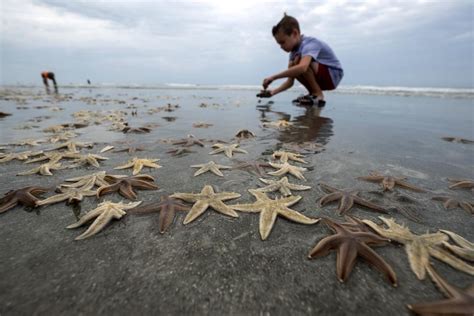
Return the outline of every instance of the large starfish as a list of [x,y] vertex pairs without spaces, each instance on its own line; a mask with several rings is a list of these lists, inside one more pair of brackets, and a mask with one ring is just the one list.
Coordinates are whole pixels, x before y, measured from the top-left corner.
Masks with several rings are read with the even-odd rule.
[[272,157],[275,159],[279,159],[283,163],[288,162],[288,160],[291,160],[302,163],[307,163],[307,162],[300,158],[305,156],[302,155],[297,153],[293,153],[284,151],[275,151],[272,155]]
[[77,188],[82,187],[88,185],[91,180],[94,184],[94,185],[99,187],[109,185],[110,183],[105,180],[106,175],[106,171],[101,171],[88,175],[67,179],[65,180],[68,182],[73,182],[75,183],[67,184],[61,184],[61,187],[72,187]]
[[291,190],[308,190],[312,188],[309,186],[300,185],[294,184],[289,182],[287,177],[284,177],[277,181],[268,179],[260,178],[260,181],[265,182],[263,183],[269,184],[265,187],[262,187],[256,190],[266,193],[275,191],[278,190],[284,196],[288,196],[292,195]]
[[466,211],[469,214],[474,214],[474,202],[472,202],[465,200],[461,200],[453,197],[439,196],[435,196],[431,198],[434,200],[443,202],[443,207],[447,210],[459,207]]
[[119,203],[115,203],[108,201],[106,201],[99,204],[98,207],[90,211],[80,218],[79,221],[66,227],[66,228],[70,229],[79,227],[83,225],[93,219],[96,218],[94,221],[84,233],[75,238],[75,240],[79,240],[87,238],[92,236],[96,234],[102,230],[112,219],[119,219],[126,214],[125,210],[131,209],[139,205],[141,201],[125,204],[121,202]]
[[175,141],[172,141],[172,144],[175,145],[181,145],[185,147],[189,147],[194,145],[198,145],[199,146],[204,147],[204,144],[201,139],[196,138],[195,136],[190,134],[190,135],[187,136],[187,138]]
[[359,177],[357,179],[363,180],[371,182],[380,182],[383,191],[393,191],[394,187],[397,185],[403,188],[412,190],[418,192],[426,192],[426,190],[415,186],[405,181],[406,177],[396,177],[384,175],[380,174],[376,172],[372,172],[369,176]]
[[232,169],[236,169],[245,170],[249,172],[253,172],[255,174],[259,176],[264,176],[265,172],[263,168],[267,167],[271,167],[269,163],[256,160],[254,161],[248,161],[234,160],[238,163],[236,165],[232,166]]
[[173,222],[175,215],[175,211],[188,211],[191,207],[182,203],[178,200],[167,196],[161,196],[160,202],[154,202],[131,210],[132,213],[137,214],[147,214],[151,213],[160,212],[159,219],[159,227],[160,233],[164,233]]
[[317,223],[320,219],[312,219],[296,211],[289,208],[300,200],[302,196],[293,196],[282,198],[278,198],[274,200],[270,199],[265,193],[255,190],[250,189],[249,192],[257,199],[254,203],[248,204],[240,204],[230,205],[231,208],[242,211],[255,213],[256,212],[260,212],[259,229],[262,241],[263,240],[267,239],[273,227],[278,215],[280,215],[290,220],[303,224],[312,224]]
[[51,149],[52,150],[56,150],[65,148],[70,152],[74,152],[76,153],[80,151],[76,148],[92,148],[94,144],[90,143],[76,142],[72,141],[68,141],[66,142],[61,144]]
[[222,177],[223,175],[220,169],[230,169],[233,167],[217,164],[212,161],[209,162],[204,164],[192,165],[190,166],[193,168],[201,168],[195,172],[193,176],[197,176],[204,173],[208,171],[210,171],[215,174]]
[[328,203],[333,201],[340,200],[339,207],[337,211],[340,216],[351,209],[354,204],[357,204],[378,212],[387,213],[384,207],[380,206],[361,198],[362,197],[357,196],[358,191],[353,191],[345,189],[343,190],[337,189],[328,185],[324,183],[320,183],[321,188],[325,191],[330,193],[321,198],[319,201],[319,205],[322,206]]
[[74,154],[70,154],[66,157],[70,158],[74,158],[74,159],[68,167],[70,168],[74,168],[80,166],[91,165],[98,168],[100,167],[98,160],[108,160],[109,158],[94,154],[81,154],[78,153]]
[[29,175],[37,173],[43,175],[52,176],[51,170],[60,170],[65,168],[58,162],[56,162],[52,161],[54,162],[49,162],[41,165],[35,168],[31,169],[27,171],[18,173],[17,175]]
[[140,158],[134,157],[134,158],[124,165],[119,166],[114,168],[115,169],[121,169],[132,168],[133,166],[133,175],[137,175],[141,170],[144,167],[155,168],[159,168],[163,167],[155,163],[156,162],[160,160],[161,159],[150,159]]
[[307,169],[305,168],[292,165],[287,162],[281,164],[269,162],[270,166],[277,169],[280,168],[279,170],[273,172],[269,172],[267,173],[271,175],[280,176],[289,173],[297,178],[302,180],[306,180],[303,175],[302,172],[307,171]]
[[458,179],[448,178],[448,181],[452,183],[454,183],[448,187],[451,189],[457,189],[461,188],[466,189],[471,189],[472,192],[474,192],[474,180],[466,179]]
[[173,198],[177,198],[189,202],[195,202],[195,203],[185,218],[183,224],[188,224],[194,220],[202,214],[210,207],[219,212],[225,215],[233,217],[238,217],[238,214],[231,208],[222,202],[224,201],[237,198],[241,196],[240,194],[233,192],[227,192],[215,193],[211,185],[205,185],[201,192],[197,194],[189,193],[175,193],[169,197]]
[[[328,227],[336,233],[321,240],[318,243],[310,252],[308,256],[310,259],[327,255],[332,249],[337,249],[337,262],[336,267],[338,279],[343,282],[348,278],[352,270],[358,256],[362,257],[386,275],[393,286],[397,286],[397,281],[396,274],[388,263],[374,251],[373,251],[369,245],[376,245],[385,244],[391,240],[382,238],[375,234],[370,232],[357,230],[353,231],[338,223],[326,218],[323,221]],[[348,224],[353,226],[353,222]]]
[[474,243],[472,243],[460,236],[453,232],[445,230],[440,230],[441,232],[446,234],[447,235],[453,240],[454,240],[457,245],[453,245],[447,242],[443,242],[443,246],[447,248],[452,252],[460,257],[470,261],[474,261]]
[[154,190],[159,188],[154,183],[154,177],[147,175],[139,175],[127,177],[117,177],[108,175],[103,179],[111,184],[100,187],[97,191],[97,197],[114,192],[117,192],[121,195],[130,200],[135,200],[137,197],[137,195],[133,189],[135,188],[145,190]]
[[37,205],[45,205],[52,204],[60,202],[67,200],[67,204],[78,203],[82,200],[84,196],[92,196],[96,195],[96,191],[91,189],[94,187],[94,183],[91,179],[90,182],[79,188],[73,187],[59,188],[57,189],[60,193],[37,202]]
[[0,200],[0,213],[3,213],[19,204],[27,206],[32,207],[36,206],[36,202],[38,201],[37,195],[39,195],[48,191],[49,191],[49,188],[34,186],[29,186],[19,189],[15,190],[11,190],[5,194]]
[[9,153],[0,153],[0,163],[8,162],[12,160],[19,160],[21,161],[26,160],[31,157],[36,156],[44,152],[40,151],[36,152],[28,151],[23,151],[25,152]]
[[440,232],[420,235],[413,234],[408,228],[398,224],[391,218],[379,217],[389,228],[384,228],[369,220],[362,220],[380,235],[405,245],[405,249],[408,256],[409,263],[412,270],[420,280],[424,279],[426,274],[426,269],[429,263],[430,255],[450,265],[455,268],[471,275],[474,275],[474,267],[468,264],[454,256],[447,251],[440,247],[443,243],[448,240],[448,236]]
[[426,303],[407,304],[407,307],[412,311],[420,315],[473,315],[474,311],[474,284],[473,284],[464,290],[451,285],[438,274],[430,264],[427,268],[427,270],[431,278],[440,290],[447,298],[447,299]]
[[211,146],[214,148],[217,148],[212,151],[208,154],[216,154],[221,153],[223,152],[226,156],[230,158],[232,157],[234,152],[244,153],[247,154],[248,152],[242,149],[236,147],[239,147],[239,144],[231,144],[227,145],[225,144],[217,143]]

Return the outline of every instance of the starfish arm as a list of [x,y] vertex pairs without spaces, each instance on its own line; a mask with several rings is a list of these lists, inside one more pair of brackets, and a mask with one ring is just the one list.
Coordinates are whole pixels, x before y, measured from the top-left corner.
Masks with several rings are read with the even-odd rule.
[[205,212],[209,205],[207,202],[203,201],[197,201],[188,213],[184,220],[183,224],[185,225],[193,221],[198,217]]
[[313,224],[317,223],[321,219],[316,219],[310,218],[296,211],[290,209],[286,207],[283,207],[278,209],[278,214],[279,214],[288,219],[295,222],[303,224]]
[[412,190],[416,192],[425,192],[427,191],[423,189],[413,185],[405,181],[398,179],[397,180],[396,178],[395,183],[402,187]]
[[470,302],[460,304],[460,302],[449,299],[437,301],[434,302],[424,303],[409,304],[407,307],[411,310],[417,314],[422,315],[472,315],[472,311],[474,310],[474,304]]
[[419,280],[424,280],[426,273],[426,268],[429,264],[429,254],[428,250],[424,245],[419,242],[415,242],[409,243],[405,245],[405,249],[408,256],[409,263],[412,270],[415,274]]
[[352,270],[356,260],[357,256],[357,248],[353,243],[349,242],[342,242],[339,247],[337,251],[336,268],[338,278],[340,282],[346,281],[350,274]]
[[219,166],[212,166],[210,169],[210,171],[217,175],[222,177],[224,176],[222,172],[219,170]]
[[138,189],[145,190],[155,190],[159,188],[159,187],[150,181],[132,179],[131,182],[132,185]]
[[459,203],[461,208],[467,212],[469,214],[473,214],[474,212],[474,204],[472,203],[462,201]]
[[454,256],[442,249],[437,247],[430,247],[429,250],[430,255],[450,265],[454,268],[464,272],[470,275],[474,275],[474,266],[470,265]]
[[335,235],[331,235],[324,238],[319,241],[316,245],[310,252],[308,255],[308,258],[315,258],[325,256],[340,243],[340,236]]
[[97,217],[104,212],[105,207],[103,206],[98,206],[98,207],[90,211],[80,218],[77,222],[70,225],[65,228],[70,229],[71,229],[79,227],[90,221]]
[[[195,172],[193,176],[197,176],[204,173],[208,171],[210,169],[203,167],[200,168],[200,169]],[[190,166],[192,167],[196,167],[197,165],[195,166]]]
[[262,205],[261,203],[256,202],[254,203],[241,204],[227,205],[230,207],[235,210],[243,211],[244,212],[256,213],[260,212]]
[[369,176],[357,177],[357,179],[371,182],[379,182],[383,180],[384,178],[384,176],[380,175],[371,175],[373,176]]
[[429,243],[432,244],[438,245],[442,243],[443,241],[447,241],[450,239],[446,235],[439,232],[435,233],[420,235],[422,236],[424,241]]
[[473,248],[469,249],[464,248],[449,244],[448,242],[443,242],[443,246],[448,249],[453,253],[462,258],[470,261],[474,261],[474,250]]
[[286,197],[287,196],[291,196],[292,194],[291,190],[286,186],[280,186],[279,191],[282,195]]
[[458,179],[460,180],[451,179],[447,179],[452,182],[458,181],[457,182],[449,186],[450,189],[463,188],[470,188],[474,187],[474,182],[470,180],[464,180]]
[[175,193],[170,196],[171,198],[175,198],[183,200],[187,202],[196,202],[199,197],[199,194],[187,193]]
[[373,210],[375,210],[386,214],[387,212],[387,210],[383,207],[365,200],[361,198],[356,196],[352,196],[354,200],[354,203],[364,206]]
[[75,238],[75,240],[81,240],[92,236],[96,234],[102,230],[112,219],[119,219],[125,215],[126,214],[124,211],[117,209],[110,209],[112,210],[107,210],[97,217],[97,218],[89,227],[84,233]]
[[341,198],[342,198],[342,194],[339,192],[335,192],[324,196],[319,200],[319,204],[320,206],[324,206],[324,205],[333,201],[335,201]]
[[31,169],[30,170],[18,173],[17,175],[29,175],[37,173],[40,170],[39,167]]
[[266,240],[268,237],[271,231],[276,220],[277,214],[277,212],[269,209],[264,209],[260,212],[259,229],[260,234],[262,240]]
[[8,196],[1,199],[0,200],[0,213],[3,213],[12,208],[16,206],[18,202],[17,198],[13,196],[14,197],[8,197]]
[[347,194],[343,194],[337,211],[339,215],[342,215],[352,208],[353,204],[354,204],[354,200],[353,196]]
[[430,265],[427,269],[428,273],[430,276],[432,280],[442,293],[448,297],[454,297],[459,296],[460,292],[459,289],[451,285],[438,274],[434,268]]
[[210,203],[210,206],[215,210],[223,214],[233,217],[238,217],[238,214],[231,208],[225,204],[221,201],[214,201]]
[[365,219],[361,221],[366,224],[380,235],[403,244],[405,244],[411,240],[409,235],[408,237],[402,234],[392,231],[385,229],[381,227],[375,223],[369,220]]
[[134,166],[134,162],[133,161],[128,163],[127,163],[123,165],[115,167],[114,169],[126,169],[131,167]]
[[145,214],[154,213],[159,211],[163,208],[162,207],[161,203],[155,204],[157,203],[151,203],[134,209],[131,211],[130,212],[134,214]]
[[319,183],[320,187],[325,191],[331,193],[335,192],[339,192],[341,191],[325,183]]
[[220,148],[216,149],[208,153],[211,155],[217,154],[224,151],[224,150],[223,148]]
[[280,176],[285,174],[289,171],[287,169],[283,168],[280,169],[276,171],[270,172],[268,172],[268,174],[276,176]]
[[116,183],[110,185],[102,186],[98,188],[96,193],[97,197],[118,191],[120,186],[120,182],[116,182]]
[[65,193],[61,193],[63,194],[58,194],[50,197],[43,200],[41,200],[36,203],[38,206],[51,204],[60,202],[64,201],[69,198],[69,195]]
[[309,186],[301,185],[290,183],[288,183],[288,187],[292,190],[308,190],[312,188]]
[[159,217],[159,230],[161,234],[165,233],[166,230],[170,227],[174,220],[175,214],[175,210],[174,206],[168,207],[164,206],[161,210]]
[[266,193],[271,192],[278,190],[282,188],[280,184],[276,183],[268,185],[264,187],[262,187],[257,189],[258,191]]
[[246,150],[238,148],[235,148],[232,150],[236,152],[248,154],[248,152]]
[[384,273],[393,286],[397,286],[397,279],[396,274],[390,265],[380,256],[371,248],[364,244],[358,244],[358,252],[360,256],[361,256],[374,266],[381,272]]
[[119,194],[126,198],[130,200],[136,200],[137,196],[136,192],[133,189],[132,185],[128,181],[126,182],[121,182],[118,188],[118,190]]
[[305,171],[307,169],[305,168],[291,168],[293,169],[288,169],[288,172],[297,178],[301,180],[306,180],[301,171]]
[[464,248],[467,248],[474,249],[474,244],[455,233],[447,230],[439,230],[442,232],[448,235],[452,239],[460,246]]
[[144,165],[142,162],[135,162],[133,166],[133,170],[132,174],[135,175],[139,174],[142,169]]
[[142,164],[146,167],[153,168],[159,169],[157,168],[162,168],[162,166],[153,162],[145,162]]

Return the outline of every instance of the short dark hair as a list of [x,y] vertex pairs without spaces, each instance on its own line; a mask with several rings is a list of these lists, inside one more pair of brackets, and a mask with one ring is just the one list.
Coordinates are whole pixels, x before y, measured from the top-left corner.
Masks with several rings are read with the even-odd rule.
[[280,31],[289,36],[293,31],[295,28],[299,33],[300,31],[299,24],[295,17],[289,16],[285,13],[284,12],[284,16],[274,27],[273,25],[272,32],[273,36],[274,36]]

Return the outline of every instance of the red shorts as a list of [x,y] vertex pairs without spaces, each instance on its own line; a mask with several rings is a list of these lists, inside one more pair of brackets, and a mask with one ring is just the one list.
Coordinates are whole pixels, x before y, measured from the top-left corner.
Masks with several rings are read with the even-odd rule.
[[322,91],[323,90],[334,90],[335,88],[333,83],[327,66],[323,64],[318,63],[318,70],[316,76],[316,80]]

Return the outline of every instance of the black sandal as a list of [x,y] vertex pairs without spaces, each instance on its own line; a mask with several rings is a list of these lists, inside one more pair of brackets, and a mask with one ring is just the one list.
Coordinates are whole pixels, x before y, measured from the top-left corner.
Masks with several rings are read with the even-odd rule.
[[292,99],[292,103],[299,103],[303,101],[303,102],[311,100],[311,95],[307,94],[309,95],[306,95],[300,96],[293,100]]
[[299,103],[301,104],[299,105],[311,106],[316,105],[319,107],[324,107],[326,103],[326,101],[324,100],[319,100],[318,97],[314,96],[309,96],[309,98],[302,99]]

